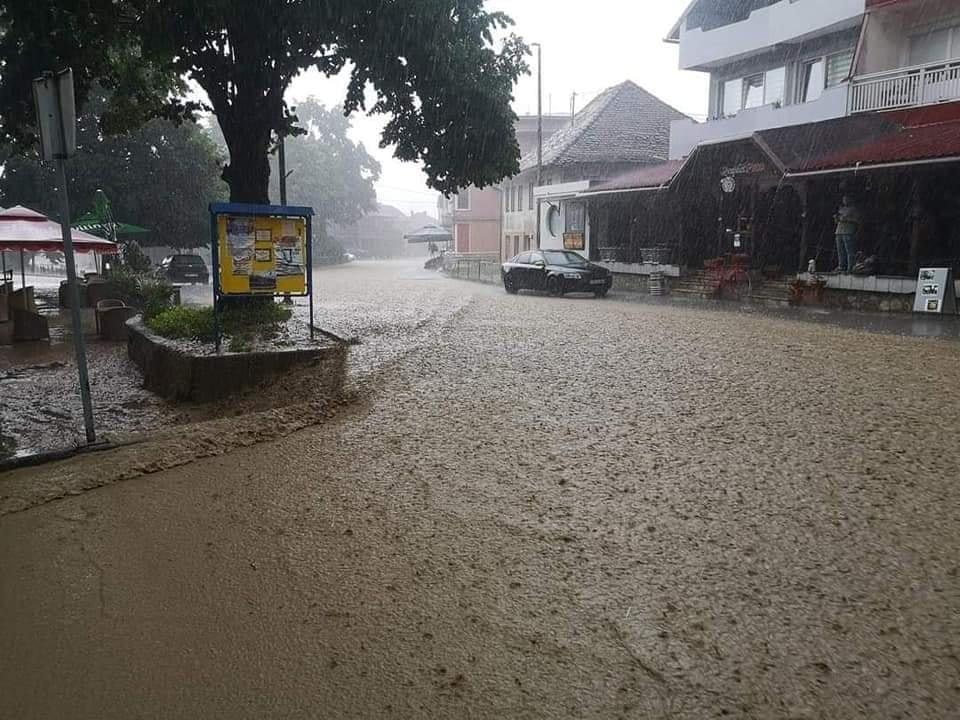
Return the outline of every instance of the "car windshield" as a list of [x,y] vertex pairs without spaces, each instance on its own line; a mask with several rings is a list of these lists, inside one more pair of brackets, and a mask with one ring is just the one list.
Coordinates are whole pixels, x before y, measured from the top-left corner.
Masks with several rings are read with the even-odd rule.
[[547,264],[552,265],[576,265],[581,266],[586,265],[588,261],[580,255],[574,252],[566,251],[545,251],[543,254]]

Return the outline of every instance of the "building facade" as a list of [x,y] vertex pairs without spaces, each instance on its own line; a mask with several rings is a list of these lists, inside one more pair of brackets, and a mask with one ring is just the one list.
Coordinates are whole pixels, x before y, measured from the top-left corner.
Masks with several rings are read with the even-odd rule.
[[551,136],[544,144],[541,185],[537,187],[538,159],[535,149],[522,157],[520,174],[501,183],[504,217],[502,257],[507,258],[536,245],[539,234],[540,247],[572,249],[591,257],[597,257],[597,248],[591,245],[587,207],[576,195],[611,177],[667,161],[671,122],[686,117],[630,80],[602,92],[582,109],[565,127]]
[[[509,191],[503,185],[484,188],[469,187],[448,198],[441,196],[438,201],[438,212],[441,225],[449,230],[455,239],[454,250],[460,253],[481,253],[491,255],[499,255],[501,251],[500,239],[510,218],[506,216],[508,206],[513,214],[523,201],[520,188],[509,188],[512,196],[505,194]],[[536,152],[538,135],[538,118],[535,114],[518,117],[515,127],[516,135],[522,157]],[[555,133],[570,124],[570,116],[547,115],[542,118],[543,136],[545,142]],[[528,247],[533,233],[520,231]],[[533,190],[531,185],[525,190],[528,194]]]
[[680,69],[710,73],[707,122],[699,123],[687,119],[675,122],[671,132],[670,158],[685,157],[699,144],[744,138],[757,131],[829,120],[859,113],[926,105],[960,99],[960,5],[954,0],[748,0],[736,4],[722,0],[694,0],[666,38],[679,45]]

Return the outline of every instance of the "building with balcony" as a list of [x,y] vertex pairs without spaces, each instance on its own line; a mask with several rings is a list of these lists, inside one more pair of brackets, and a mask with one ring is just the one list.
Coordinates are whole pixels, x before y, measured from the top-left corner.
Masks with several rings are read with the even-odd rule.
[[[671,124],[670,162],[568,189],[568,204],[586,202],[586,235],[592,258],[609,261],[623,274],[698,275],[700,268],[723,269],[728,261],[746,269],[756,281],[779,277],[781,290],[812,262],[837,305],[910,308],[919,267],[949,268],[960,274],[960,115],[960,1],[951,0],[693,0],[668,39],[680,43],[680,66],[711,74],[708,121],[676,120]],[[838,249],[836,213],[846,197],[859,216],[851,260]]]
[[864,18],[865,0],[740,0],[694,0],[668,35],[667,40],[679,44],[680,69],[710,73],[708,121],[677,120],[671,130],[670,158],[686,157],[700,143],[728,140],[746,136],[760,130],[845,116],[848,110],[848,89]]

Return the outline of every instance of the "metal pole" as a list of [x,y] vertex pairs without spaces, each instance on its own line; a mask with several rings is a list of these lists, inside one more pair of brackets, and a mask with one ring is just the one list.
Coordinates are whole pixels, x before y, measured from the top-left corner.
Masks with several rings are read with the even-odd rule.
[[23,289],[26,287],[25,278],[25,266],[24,251],[21,247],[20,252],[21,278],[22,284]]
[[309,314],[310,336],[312,341],[314,338],[314,297],[312,251],[312,218],[309,214],[306,219],[307,233],[306,241],[307,269],[307,287],[309,299]]
[[[74,253],[70,223],[69,201],[65,168],[65,160],[62,156],[57,161],[59,175],[61,216],[60,220],[71,309],[72,326],[75,354],[78,370],[86,436],[88,444],[96,442],[95,430],[84,339],[80,311],[80,298],[77,283]],[[64,133],[62,118],[60,115],[61,148],[67,147]]]
[[537,42],[538,64],[538,83],[537,87],[538,101],[538,129],[537,134],[538,148],[537,183],[538,187],[542,185],[543,145],[543,125],[542,102],[542,46]]
[[285,139],[282,133],[279,137],[278,154],[279,185],[280,191],[280,203],[283,207],[287,205],[287,191],[286,182],[287,178],[285,158]]

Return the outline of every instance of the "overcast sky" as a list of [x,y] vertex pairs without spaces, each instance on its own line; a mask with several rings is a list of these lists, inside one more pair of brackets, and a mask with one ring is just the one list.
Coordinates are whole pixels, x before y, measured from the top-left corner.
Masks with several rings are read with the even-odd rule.
[[[544,112],[569,113],[571,93],[577,92],[577,106],[581,107],[605,88],[630,79],[683,112],[702,119],[707,105],[706,77],[699,73],[682,72],[677,69],[677,46],[662,41],[688,4],[688,0],[592,0],[586,3],[569,0],[488,0],[488,9],[505,11],[516,23],[514,30],[528,42],[540,42],[543,46],[543,78]],[[377,190],[379,202],[399,207],[407,212],[420,211],[435,213],[436,193],[427,189],[419,166],[394,160],[390,148],[381,150],[378,145],[383,118],[354,115],[353,135],[380,161],[383,171]],[[342,102],[346,84],[344,78],[324,78],[314,71],[294,80],[287,98],[293,103],[309,95],[316,95],[329,106]],[[514,107],[518,114],[536,113],[536,58],[531,58],[532,75],[521,80],[516,89]]]

